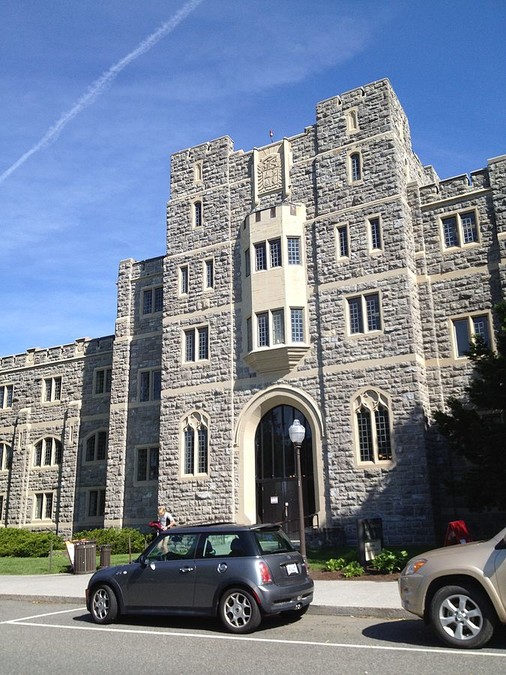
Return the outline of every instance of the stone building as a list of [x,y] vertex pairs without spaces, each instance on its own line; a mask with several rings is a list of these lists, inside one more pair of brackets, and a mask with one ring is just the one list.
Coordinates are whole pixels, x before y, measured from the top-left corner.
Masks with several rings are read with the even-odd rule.
[[486,168],[442,181],[431,167],[423,167],[412,149],[407,119],[387,79],[317,103],[315,122],[298,135],[249,151],[235,150],[228,136],[173,154],[168,208],[166,255],[139,262],[129,258],[119,264],[117,317],[114,336],[77,340],[72,344],[3,357],[0,362],[0,503],[2,524],[33,529],[52,527],[63,533],[98,526],[146,526],[160,503],[167,503],[180,522],[223,521],[286,521],[288,530],[296,530],[296,470],[287,427],[298,418],[307,430],[301,453],[307,533],[354,541],[357,518],[381,517],[387,545],[429,542],[455,514],[441,485],[441,476],[451,471],[444,448],[431,431],[430,420],[448,396],[461,394],[471,371],[465,354],[473,335],[480,334],[493,345],[493,305],[504,298],[506,285],[506,156],[490,160]]

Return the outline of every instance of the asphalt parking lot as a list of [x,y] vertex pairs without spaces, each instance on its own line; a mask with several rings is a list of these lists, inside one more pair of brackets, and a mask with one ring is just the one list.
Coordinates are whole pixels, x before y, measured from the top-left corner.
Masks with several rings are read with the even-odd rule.
[[307,615],[293,624],[279,619],[268,620],[253,635],[237,636],[224,633],[217,621],[188,619],[132,617],[109,626],[98,626],[92,623],[84,606],[64,604],[34,603],[18,600],[5,600],[0,608],[0,648],[2,656],[2,672],[15,675],[28,672],[53,673],[61,669],[96,670],[102,673],[137,673],[161,667],[168,673],[257,673],[263,670],[279,673],[335,672],[340,673],[398,673],[418,675],[448,670],[497,675],[506,668],[506,631],[500,631],[487,649],[471,652],[441,648],[418,619],[409,620]]

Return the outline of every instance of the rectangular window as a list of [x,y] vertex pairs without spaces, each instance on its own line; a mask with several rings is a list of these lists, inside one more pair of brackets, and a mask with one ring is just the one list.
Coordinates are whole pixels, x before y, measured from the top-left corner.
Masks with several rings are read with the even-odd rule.
[[3,521],[4,517],[4,512],[5,496],[0,494],[0,521]]
[[270,268],[280,267],[282,263],[281,256],[281,239],[276,239],[269,242],[270,254]]
[[478,232],[476,219],[476,215],[474,211],[469,211],[448,216],[441,219],[443,240],[445,248],[459,247],[478,242]]
[[5,443],[0,443],[0,471],[7,471],[11,466],[12,454],[12,450],[10,446]]
[[53,513],[53,492],[48,492],[46,493],[39,493],[35,494],[34,507],[34,520],[51,520]]
[[194,474],[194,432],[193,428],[187,428],[184,433],[184,474]]
[[184,336],[184,344],[185,356],[184,360],[187,362],[192,362],[209,359],[209,330],[207,326],[203,326],[185,331]]
[[112,368],[103,368],[95,371],[95,386],[94,393],[98,395],[102,394],[106,394],[111,392],[112,377]]
[[481,338],[486,346],[490,346],[490,323],[488,314],[476,315],[453,320],[454,341],[456,357],[465,357],[468,353],[472,343],[477,337]]
[[159,451],[157,447],[146,447],[142,448],[137,448],[136,480],[139,482],[152,482],[158,480],[159,460]]
[[374,461],[374,453],[371,420],[371,413],[367,410],[362,410],[357,412],[357,421],[359,442],[360,460],[363,462],[370,462]]
[[62,386],[62,377],[52,377],[44,379],[44,402],[50,402],[59,401],[61,400]]
[[338,257],[349,257],[348,231],[348,225],[343,225],[338,227],[337,228],[337,239]]
[[349,330],[350,334],[355,334],[364,333],[381,330],[381,322],[379,294],[374,293],[347,299],[348,309]]
[[304,342],[303,314],[303,308],[290,308],[291,318],[291,338],[292,342]]
[[106,460],[107,448],[107,431],[99,431],[89,437],[86,442],[86,462],[101,461]]
[[265,241],[261,243],[255,244],[255,270],[258,271],[267,270],[266,246]]
[[184,295],[188,294],[189,290],[189,266],[185,265],[180,267],[179,274],[179,286],[180,294]]
[[380,222],[380,218],[369,218],[369,224],[370,244],[371,250],[382,250],[382,242]]
[[208,467],[208,450],[207,427],[201,426],[198,430],[198,473],[202,474],[207,473]]
[[142,299],[142,311],[143,315],[161,312],[163,309],[163,287],[161,286],[143,290]]
[[211,259],[205,261],[204,266],[205,264],[204,271],[204,286],[206,289],[210,289],[214,288],[214,261]]
[[105,488],[101,489],[91,490],[88,493],[88,508],[87,513],[88,517],[100,517],[104,515],[105,511]]
[[202,226],[202,222],[203,222],[202,218],[203,214],[202,203],[201,201],[196,201],[194,204],[193,212],[194,218],[194,227],[198,227]]
[[161,370],[148,370],[144,371],[140,371],[139,386],[139,400],[143,402],[160,400],[161,396]]
[[272,323],[272,327],[273,345],[285,343],[284,322],[284,309],[272,311],[271,315]]
[[268,314],[266,311],[265,313],[257,314],[257,323],[258,347],[264,347],[269,346],[269,321]]
[[288,237],[287,240],[288,262],[289,265],[297,265],[301,264],[300,241],[300,237]]
[[12,407],[13,397],[13,385],[0,385],[0,409],[4,409]]

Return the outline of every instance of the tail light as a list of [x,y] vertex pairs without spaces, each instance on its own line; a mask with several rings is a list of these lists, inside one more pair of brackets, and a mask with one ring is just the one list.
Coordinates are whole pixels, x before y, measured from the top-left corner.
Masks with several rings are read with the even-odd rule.
[[265,562],[261,561],[260,560],[259,565],[261,580],[262,584],[265,584],[272,583],[272,577],[269,568]]

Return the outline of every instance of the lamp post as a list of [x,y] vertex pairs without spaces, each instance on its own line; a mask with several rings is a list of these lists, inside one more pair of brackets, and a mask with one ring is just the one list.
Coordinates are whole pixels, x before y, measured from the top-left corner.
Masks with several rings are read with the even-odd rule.
[[305,436],[305,429],[298,419],[295,419],[290,427],[288,431],[290,439],[294,446],[296,457],[296,466],[297,484],[298,506],[299,535],[300,541],[300,552],[304,559],[306,559],[305,525],[304,522],[304,510],[302,484],[301,462],[300,455],[301,446]]

